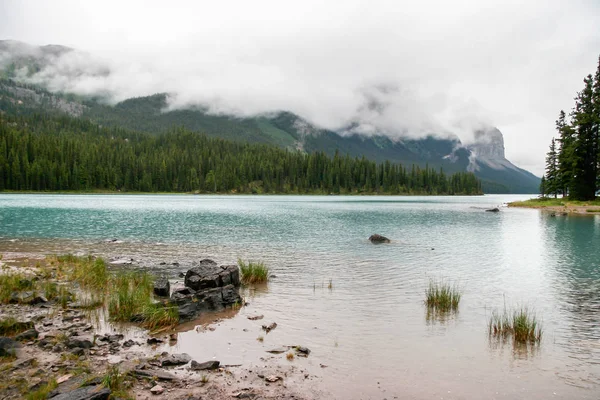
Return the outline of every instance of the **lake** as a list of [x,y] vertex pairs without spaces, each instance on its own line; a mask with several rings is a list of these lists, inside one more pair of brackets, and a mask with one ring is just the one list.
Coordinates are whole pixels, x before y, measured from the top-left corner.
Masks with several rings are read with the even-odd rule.
[[[11,256],[69,252],[101,255],[109,259],[133,259],[135,265],[166,273],[174,278],[201,258],[212,258],[221,264],[235,263],[238,258],[264,261],[276,276],[267,286],[243,290],[249,305],[223,319],[215,331],[188,330],[170,351],[184,351],[200,359],[216,357],[224,364],[260,365],[265,349],[290,344],[306,345],[313,351],[307,359],[294,361],[318,378],[307,384],[319,386],[336,398],[486,399],[600,399],[600,217],[587,216],[551,216],[538,210],[502,208],[500,213],[487,213],[484,209],[533,196],[491,195],[474,197],[204,196],[180,195],[34,195],[0,194],[0,253]],[[543,342],[538,346],[520,348],[488,337],[488,324],[492,310],[527,305],[543,321]],[[458,284],[463,294],[458,312],[445,318],[428,318],[423,295],[431,278]],[[263,313],[267,322],[277,321],[278,327],[259,342],[260,324],[245,317]],[[391,244],[373,245],[366,239],[375,232],[391,238]]]

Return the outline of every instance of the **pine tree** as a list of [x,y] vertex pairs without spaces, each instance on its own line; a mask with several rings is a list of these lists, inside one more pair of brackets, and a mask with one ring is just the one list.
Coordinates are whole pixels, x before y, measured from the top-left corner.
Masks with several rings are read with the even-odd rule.
[[559,184],[558,171],[558,155],[556,149],[556,142],[554,137],[551,142],[550,148],[546,158],[545,181],[544,190],[544,194],[548,194],[552,195],[553,194],[556,199],[560,186]]
[[559,136],[558,141],[560,145],[560,149],[558,155],[558,185],[563,195],[566,196],[569,194],[574,172],[574,167],[573,163],[574,157],[574,146],[575,138],[574,131],[567,121],[565,112],[562,109],[559,114],[559,118],[556,122],[556,126]]
[[573,127],[576,133],[576,139],[574,143],[573,166],[574,166],[572,182],[571,195],[575,200],[593,200],[595,197],[597,178],[597,143],[595,107],[593,101],[593,79],[592,75],[588,75],[584,80],[584,89],[576,96],[576,104],[572,114]]

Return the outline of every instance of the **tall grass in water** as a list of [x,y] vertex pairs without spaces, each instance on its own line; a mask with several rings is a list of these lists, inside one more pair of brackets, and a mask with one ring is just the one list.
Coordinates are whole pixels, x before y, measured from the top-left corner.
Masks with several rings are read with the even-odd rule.
[[147,272],[141,271],[135,271],[131,272],[117,272],[111,281],[111,290],[109,294],[109,298],[108,307],[111,318],[117,321],[131,321],[139,318],[144,307],[152,303],[152,295],[153,285],[151,277]]
[[140,322],[147,328],[153,330],[161,327],[170,326],[175,326],[179,320],[178,311],[176,307],[153,302],[153,277],[148,272],[142,271],[135,271],[131,272],[117,272],[111,280],[111,290],[109,294],[108,307],[110,318],[116,321],[135,321]]
[[514,342],[521,344],[540,344],[542,337],[542,329],[541,324],[537,319],[536,315],[526,307],[521,308],[509,311],[505,309],[501,314],[496,311],[493,312],[489,323],[489,332],[490,336],[506,338],[512,336]]
[[238,259],[238,264],[240,268],[241,276],[241,280],[244,284],[263,283],[267,282],[269,279],[269,268],[262,262],[244,262],[242,259]]
[[107,288],[109,280],[109,273],[105,261],[101,258],[93,258],[92,256],[82,257],[77,257],[70,255],[59,257],[57,260],[71,264],[70,276],[69,278],[79,283],[83,287],[92,290],[103,290]]
[[434,310],[438,312],[442,312],[457,311],[461,297],[460,291],[457,285],[451,285],[447,283],[430,280],[429,285],[425,292],[426,298],[425,303],[430,310]]

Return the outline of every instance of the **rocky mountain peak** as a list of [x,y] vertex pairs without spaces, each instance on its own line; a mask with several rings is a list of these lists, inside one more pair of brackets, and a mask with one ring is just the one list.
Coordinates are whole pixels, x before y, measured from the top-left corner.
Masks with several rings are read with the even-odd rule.
[[505,159],[505,151],[503,135],[497,128],[493,128],[485,130],[480,130],[475,132],[475,141],[467,147],[476,154],[478,158],[498,160],[502,160]]

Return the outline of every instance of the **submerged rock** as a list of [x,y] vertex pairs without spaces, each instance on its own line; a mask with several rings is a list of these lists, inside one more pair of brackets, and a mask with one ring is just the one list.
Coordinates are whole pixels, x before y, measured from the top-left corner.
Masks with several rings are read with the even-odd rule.
[[392,242],[388,238],[378,234],[374,234],[369,237],[369,240],[373,243],[379,244],[380,243],[388,243]]
[[487,212],[500,212],[500,209],[497,207],[493,208],[484,210]]
[[166,277],[162,276],[157,278],[156,279],[154,283],[154,294],[158,296],[167,297],[170,295],[170,283],[169,281]]

